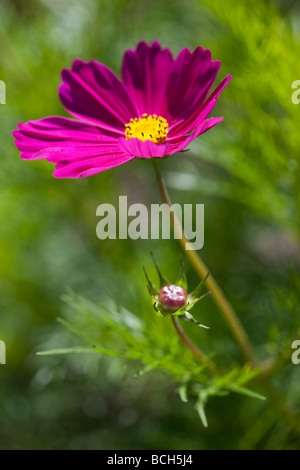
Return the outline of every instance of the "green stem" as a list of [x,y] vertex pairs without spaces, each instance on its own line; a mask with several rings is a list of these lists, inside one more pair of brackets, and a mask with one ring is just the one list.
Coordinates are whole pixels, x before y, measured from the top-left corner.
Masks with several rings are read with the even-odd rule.
[[191,351],[209,370],[215,374],[218,373],[217,369],[214,363],[208,359],[204,353],[195,345],[185,333],[179,324],[178,319],[176,316],[172,315],[171,318],[176,331],[181,339],[185,344]]
[[[207,288],[212,292],[212,296],[220,311],[224,317],[232,333],[245,357],[251,364],[255,364],[255,355],[247,334],[229,302],[214,278],[210,273],[206,281]],[[173,210],[169,211],[170,218],[174,228],[175,233],[177,233],[179,241],[199,276],[203,278],[207,275],[208,269],[198,254],[193,249],[190,243],[186,238],[182,230],[181,225],[175,215]],[[169,209],[172,205],[165,183],[161,174],[157,159],[153,158],[153,162],[160,192],[163,201],[168,205]]]

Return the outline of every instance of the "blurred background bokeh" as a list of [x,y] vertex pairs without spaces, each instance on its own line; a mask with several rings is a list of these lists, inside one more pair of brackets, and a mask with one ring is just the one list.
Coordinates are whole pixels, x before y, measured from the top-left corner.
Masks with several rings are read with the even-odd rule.
[[[142,304],[153,318],[153,330],[160,319],[154,317],[141,266],[151,266],[150,251],[154,251],[165,272],[173,273],[178,268],[178,247],[176,241],[137,240],[101,241],[96,237],[96,208],[101,202],[117,204],[119,195],[127,195],[129,203],[142,202],[148,205],[160,202],[152,164],[141,160],[82,180],[59,180],[52,177],[53,165],[43,161],[25,162],[20,159],[11,134],[17,123],[53,115],[67,115],[57,97],[61,69],[70,66],[74,58],[100,60],[119,74],[123,51],[134,46],[141,39],[157,39],[176,54],[184,47],[192,49],[199,45],[211,49],[213,58],[222,61],[218,82],[229,73],[235,78],[222,94],[213,116],[224,116],[224,121],[192,144],[190,152],[176,155],[161,163],[173,202],[205,204],[205,244],[200,253],[234,306],[260,358],[275,357],[284,350],[291,352],[291,342],[300,338],[299,276],[300,138],[299,126],[300,106],[292,103],[292,83],[300,78],[300,10],[298,1],[238,0],[154,0],[150,1],[118,0],[65,0],[2,0],[0,6],[0,79],[6,83],[6,104],[0,105],[1,164],[0,169],[0,339],[6,342],[7,365],[0,365],[0,449],[300,449],[300,436],[293,425],[296,413],[300,411],[299,383],[300,367],[289,362],[270,378],[278,393],[277,406],[270,400],[263,402],[236,395],[211,400],[208,405],[209,427],[204,429],[192,406],[181,402],[176,392],[176,384],[165,372],[153,371],[139,378],[134,377],[136,367],[117,358],[86,356],[36,356],[36,350],[64,346],[70,341],[65,329],[55,321],[67,309],[61,296],[69,289],[100,302],[108,293],[137,315]],[[220,364],[242,363],[239,351],[212,300],[208,299],[201,306],[201,320],[213,328],[208,335],[201,334],[205,351],[215,351]],[[188,281],[193,287],[199,280],[187,260]]]

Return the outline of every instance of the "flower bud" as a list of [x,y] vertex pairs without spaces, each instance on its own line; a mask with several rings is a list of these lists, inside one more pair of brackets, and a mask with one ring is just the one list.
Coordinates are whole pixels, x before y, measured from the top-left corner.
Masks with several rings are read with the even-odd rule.
[[159,293],[158,300],[159,303],[162,308],[171,312],[175,312],[186,305],[188,295],[186,291],[180,286],[175,285],[171,284],[166,286],[162,287]]

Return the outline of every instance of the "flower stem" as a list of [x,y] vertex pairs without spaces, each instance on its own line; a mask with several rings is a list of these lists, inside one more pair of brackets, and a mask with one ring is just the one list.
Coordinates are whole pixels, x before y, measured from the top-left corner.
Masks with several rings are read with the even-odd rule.
[[[247,334],[229,302],[214,278],[210,273],[206,281],[206,285],[212,293],[212,296],[215,302],[226,321],[244,356],[246,360],[253,364],[255,363],[255,355]],[[178,239],[199,276],[203,278],[207,275],[208,269],[198,254],[193,249],[190,243],[186,238],[183,232],[181,225],[172,210],[169,210],[169,215],[175,231],[178,235]],[[158,164],[157,159],[153,158],[153,162],[160,192],[163,201],[168,205],[169,209],[172,205],[169,195]]]
[[208,359],[204,353],[195,345],[185,333],[179,324],[178,319],[176,316],[172,315],[171,318],[176,331],[181,339],[191,351],[209,370],[215,374],[217,373],[217,369],[214,363]]

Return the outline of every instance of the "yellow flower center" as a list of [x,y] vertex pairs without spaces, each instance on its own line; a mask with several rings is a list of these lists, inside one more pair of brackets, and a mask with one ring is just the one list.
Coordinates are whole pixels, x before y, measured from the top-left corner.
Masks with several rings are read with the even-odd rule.
[[142,118],[131,119],[129,123],[125,125],[125,133],[126,139],[137,138],[142,141],[149,140],[157,144],[165,142],[167,136],[168,130],[168,123],[166,119],[160,116],[154,115],[149,115],[145,113]]

